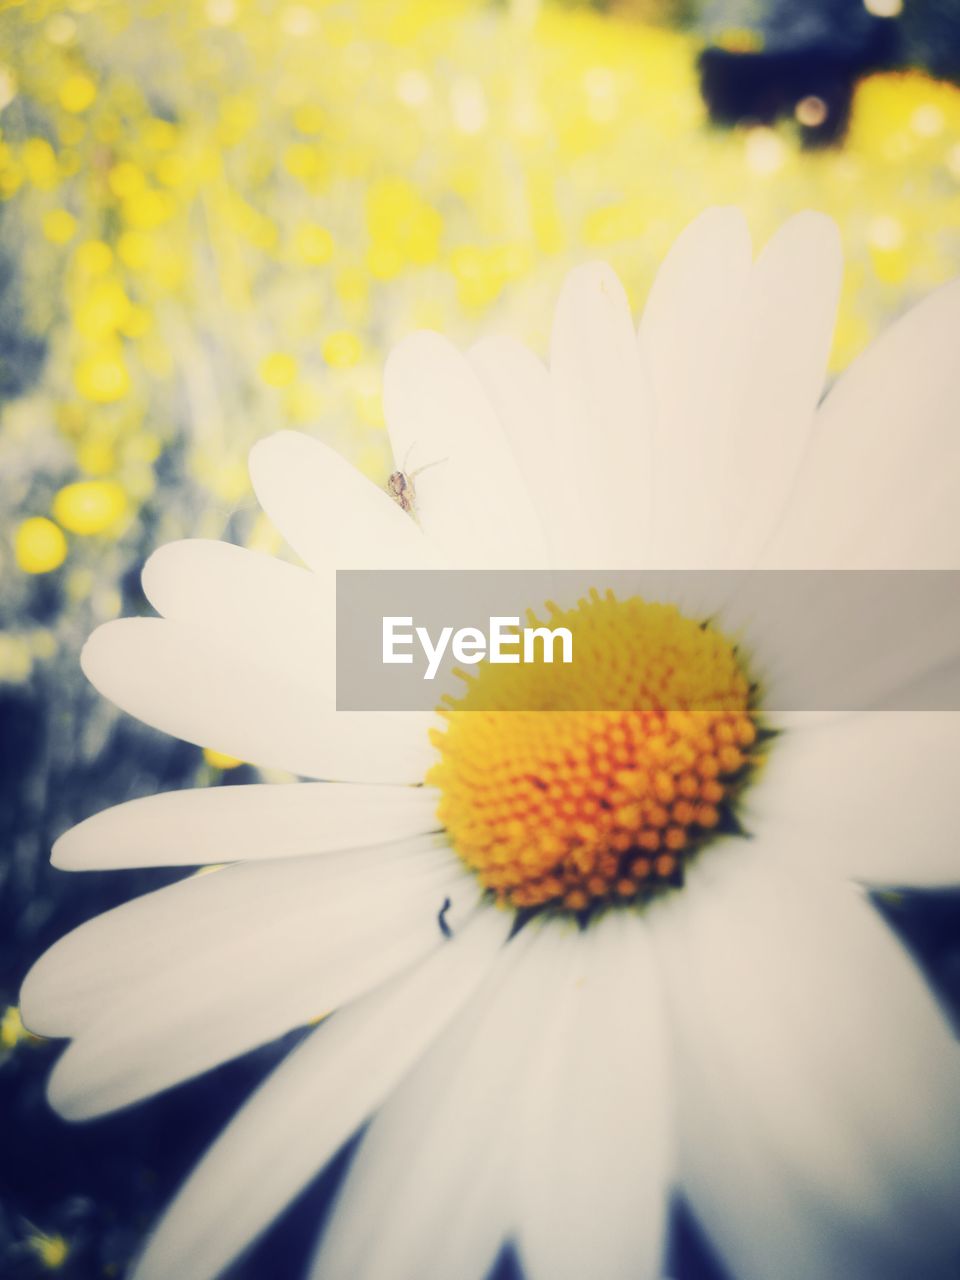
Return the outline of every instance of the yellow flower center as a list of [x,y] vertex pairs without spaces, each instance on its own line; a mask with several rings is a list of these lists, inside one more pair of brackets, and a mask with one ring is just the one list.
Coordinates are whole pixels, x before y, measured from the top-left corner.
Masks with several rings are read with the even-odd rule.
[[684,863],[720,830],[734,828],[733,803],[756,763],[758,726],[749,682],[733,644],[712,626],[689,619],[672,606],[594,594],[566,612],[550,604],[550,625],[569,627],[578,660],[571,666],[480,666],[467,680],[466,693],[439,709],[447,724],[432,737],[441,757],[427,778],[442,793],[437,814],[460,857],[501,904],[524,910],[552,906],[580,913],[605,903],[643,901],[662,889],[682,883]]

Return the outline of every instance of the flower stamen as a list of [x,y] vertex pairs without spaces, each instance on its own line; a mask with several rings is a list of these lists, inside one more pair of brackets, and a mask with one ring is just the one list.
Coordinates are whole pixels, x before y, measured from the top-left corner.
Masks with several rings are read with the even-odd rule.
[[732,804],[756,762],[757,722],[751,703],[751,686],[731,642],[711,626],[689,619],[672,606],[593,593],[570,611],[550,605],[551,624],[570,627],[576,651],[594,657],[573,667],[481,665],[467,681],[466,693],[440,710],[447,726],[433,736],[441,757],[427,779],[442,792],[437,814],[459,855],[501,904],[524,910],[553,906],[581,914],[600,904],[645,901],[659,891],[682,884],[684,864],[720,830],[732,825]]

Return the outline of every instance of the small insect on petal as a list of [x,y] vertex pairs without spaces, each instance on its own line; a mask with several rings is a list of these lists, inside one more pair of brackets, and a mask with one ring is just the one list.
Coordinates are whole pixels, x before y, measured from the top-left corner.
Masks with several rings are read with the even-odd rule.
[[396,470],[389,476],[386,487],[389,494],[405,512],[412,514],[415,508],[416,496],[413,478],[401,470]]
[[446,458],[438,459],[418,467],[411,471],[407,470],[410,450],[401,467],[393,471],[388,478],[386,488],[388,493],[404,511],[412,515],[416,516],[416,491],[414,481],[415,477],[441,462],[446,462]]

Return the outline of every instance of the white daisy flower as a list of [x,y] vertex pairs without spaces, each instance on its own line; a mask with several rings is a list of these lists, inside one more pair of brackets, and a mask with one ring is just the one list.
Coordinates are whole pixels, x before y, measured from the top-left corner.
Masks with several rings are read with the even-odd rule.
[[[574,270],[557,306],[549,367],[511,340],[485,340],[464,356],[434,333],[411,336],[388,361],[384,399],[394,456],[413,478],[387,494],[314,439],[282,432],[255,447],[250,464],[257,496],[305,568],[216,542],[184,541],[158,550],[144,569],[144,590],[161,617],[110,622],[89,640],[82,663],[92,683],[127,712],[180,738],[315,781],[181,792],[133,801],[91,818],[60,838],[52,859],[65,870],[230,863],[149,894],[77,928],[39,960],[23,987],[23,1017],[34,1031],[73,1040],[51,1075],[50,1101],[66,1118],[90,1118],[145,1098],[330,1012],[251,1098],[194,1171],[147,1244],[135,1280],[208,1280],[229,1264],[367,1121],[310,1273],[314,1280],[481,1280],[509,1240],[530,1280],[660,1276],[669,1197],[680,1190],[736,1280],[894,1280],[955,1274],[960,1133],[959,1050],[928,987],[868,901],[863,884],[941,884],[958,880],[958,715],[883,712],[784,718],[770,742],[733,646],[718,632],[670,616],[685,675],[727,698],[722,714],[553,712],[547,734],[525,718],[334,711],[333,579],[336,567],[681,567],[956,568],[960,285],[942,289],[897,322],[820,401],[841,269],[834,226],[814,213],[791,219],[754,261],[743,217],[715,209],[683,233],[655,281],[637,337],[620,283],[602,264]],[[596,601],[593,609],[638,609],[655,653],[667,626],[656,606]]]

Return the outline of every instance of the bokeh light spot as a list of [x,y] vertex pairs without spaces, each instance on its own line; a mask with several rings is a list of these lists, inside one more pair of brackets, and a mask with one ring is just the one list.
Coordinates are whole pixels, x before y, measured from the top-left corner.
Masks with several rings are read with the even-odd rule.
[[84,274],[91,275],[101,274],[109,269],[113,261],[113,252],[110,246],[102,240],[88,240],[78,246],[74,256],[74,260],[78,269]]
[[362,357],[363,349],[361,341],[356,334],[348,331],[342,331],[328,335],[322,343],[322,355],[327,364],[335,368],[346,368],[357,364]]
[[795,107],[794,113],[798,123],[807,128],[818,128],[826,122],[829,114],[828,105],[824,99],[816,95],[808,95],[798,101]]
[[75,235],[77,225],[76,220],[67,210],[61,209],[50,210],[44,217],[42,225],[45,238],[52,243],[60,245],[65,244]]
[[266,385],[276,388],[288,387],[295,380],[298,370],[298,364],[296,359],[288,353],[282,352],[273,352],[265,357],[260,363],[258,372],[261,379]]
[[81,396],[94,403],[112,403],[124,398],[130,390],[130,376],[122,355],[119,351],[103,350],[81,359],[75,367],[74,379],[77,390]]
[[44,517],[30,517],[20,524],[15,534],[14,547],[16,562],[22,571],[32,574],[44,574],[57,569],[65,560],[68,548],[66,539],[61,529],[52,521]]
[[63,82],[59,91],[59,100],[64,110],[77,114],[84,112],[93,104],[97,95],[97,88],[95,82],[86,74],[78,72],[68,76]]
[[55,519],[72,533],[87,536],[103,533],[115,528],[127,513],[128,507],[127,497],[122,487],[114,481],[99,480],[74,482],[62,488],[55,496],[52,509]]

